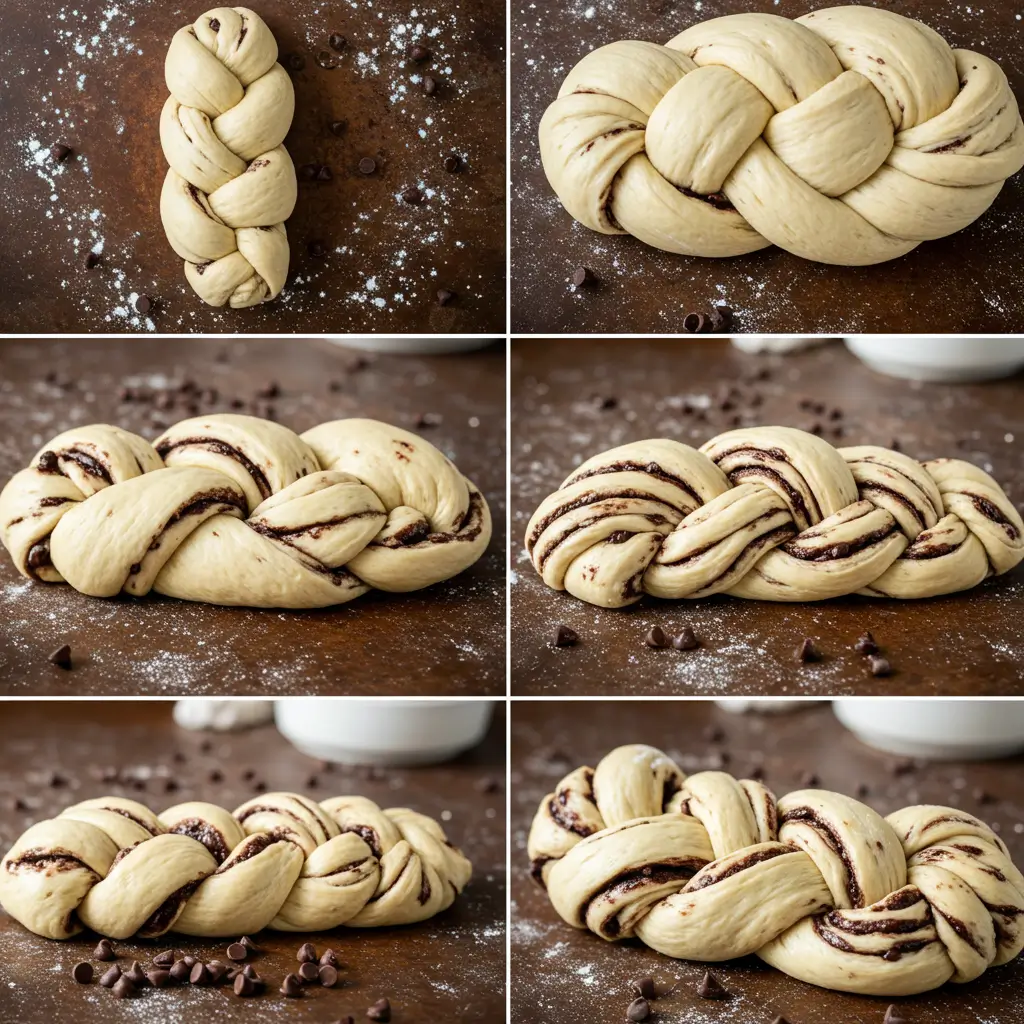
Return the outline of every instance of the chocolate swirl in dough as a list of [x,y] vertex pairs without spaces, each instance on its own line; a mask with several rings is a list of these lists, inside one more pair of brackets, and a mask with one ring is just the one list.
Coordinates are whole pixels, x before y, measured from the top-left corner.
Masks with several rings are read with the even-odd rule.
[[111,425],[77,427],[54,438],[0,491],[0,538],[21,573],[32,580],[69,583],[82,593],[98,597],[158,593],[187,600],[256,607],[315,608],[344,603],[374,588],[392,592],[413,591],[452,577],[476,562],[491,539],[491,518],[485,498],[440,451],[417,435],[375,420],[349,419],[322,424],[299,436],[277,423],[243,415],[219,414],[181,421],[153,443]]
[[170,94],[161,113],[160,138],[168,168],[159,209],[168,241],[183,261],[187,282],[204,301],[215,306],[249,307],[276,297],[285,285],[289,263],[289,247],[284,223],[291,215],[298,195],[294,166],[283,144],[293,118],[295,102],[292,81],[278,61],[277,41],[261,18],[246,7],[221,7],[209,11],[174,35],[165,62],[165,79]]
[[937,806],[910,806],[884,818],[864,804],[838,793],[816,790],[795,791],[779,800],[761,783],[712,770],[687,777],[662,751],[641,744],[613,749],[595,768],[572,771],[541,803],[529,834],[528,849],[534,875],[565,922],[611,941],[635,937],[667,956],[713,963],[753,954],[791,976],[827,988],[870,995],[904,996],[979,977],[988,968],[1010,962],[1024,947],[1024,879],[1001,840],[983,822],[959,810]]
[[447,909],[470,881],[471,865],[434,819],[405,808],[382,809],[368,799],[351,795],[317,802],[296,794],[272,793],[258,796],[231,812],[211,803],[195,802],[171,807],[158,816],[135,801],[112,797],[87,800],[27,829],[0,863],[0,903],[10,915],[37,935],[64,940],[87,928],[114,939],[155,938],[169,932],[211,938],[253,933],[265,928],[293,932],[402,925],[423,921]]
[[968,462],[944,458],[921,463],[899,452],[869,445],[836,449],[817,436],[787,427],[742,428],[718,435],[697,450],[668,438],[638,441],[607,451],[583,463],[533,514],[526,531],[526,548],[545,583],[595,605],[621,607],[638,601],[645,592],[663,598],[697,598],[719,593],[770,601],[816,601],[853,593],[876,597],[924,598],[972,588],[989,576],[1008,572],[1024,558],[1024,521],[993,477]]
[[548,181],[569,214],[590,229],[607,234],[631,234],[653,247],[686,255],[721,257],[748,253],[773,244],[807,259],[841,265],[871,265],[898,257],[925,240],[943,237],[968,226],[990,206],[1006,179],[1024,167],[1024,124],[1004,73],[991,59],[969,50],[955,49],[926,25],[881,8],[844,6],[814,12],[794,20],[767,13],[741,13],[698,23],[664,44],[632,40],[614,42],[591,51],[569,72],[539,125],[540,153]]

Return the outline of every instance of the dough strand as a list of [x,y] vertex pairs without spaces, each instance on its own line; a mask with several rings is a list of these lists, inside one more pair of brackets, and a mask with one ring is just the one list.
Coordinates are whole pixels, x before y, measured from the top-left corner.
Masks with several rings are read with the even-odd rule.
[[635,937],[667,956],[712,963],[754,954],[790,976],[829,989],[878,996],[905,996],[927,991],[949,982],[965,983],[1015,958],[1024,948],[1024,879],[999,837],[982,821],[960,810],[938,806],[909,806],[884,818],[857,799],[822,790],[801,790],[778,799],[762,783],[711,770],[687,776],[664,752],[637,743],[610,751],[594,769],[585,766],[570,773],[541,801],[527,841],[533,874],[565,922],[613,941]]

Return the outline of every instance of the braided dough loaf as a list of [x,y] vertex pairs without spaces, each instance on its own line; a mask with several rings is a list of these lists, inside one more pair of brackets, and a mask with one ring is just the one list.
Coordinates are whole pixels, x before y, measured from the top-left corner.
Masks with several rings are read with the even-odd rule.
[[277,61],[277,42],[261,17],[245,7],[221,7],[209,11],[174,35],[166,58],[165,77],[170,94],[161,113],[160,138],[169,168],[161,195],[161,216],[168,241],[184,262],[185,276],[197,295],[213,306],[249,307],[276,297],[285,285],[289,262],[289,246],[284,224],[293,211],[298,194],[294,166],[283,144],[294,114],[294,90],[288,74]]
[[884,818],[856,799],[823,790],[801,790],[779,799],[761,783],[710,770],[687,777],[669,757],[651,746],[633,745],[613,749],[594,769],[582,767],[569,774],[540,804],[527,842],[534,876],[547,890],[554,908],[565,921],[611,941],[635,937],[667,956],[713,962],[754,954],[790,976],[827,988],[870,995],[903,996],[977,978],[989,967],[1011,962],[1024,947],[1024,877],[1012,862],[1004,843],[983,822],[961,811],[939,806],[910,806]]
[[812,261],[850,265],[874,264],[898,257],[925,240],[943,237],[969,225],[989,207],[1007,178],[1024,166],[1024,129],[1013,94],[1000,67],[979,53],[953,48],[927,26],[884,9],[848,5],[810,13],[793,21],[773,14],[745,13],[712,19],[689,28],[664,45],[632,40],[615,42],[590,52],[568,75],[540,123],[540,151],[547,178],[566,210],[586,227],[607,234],[630,234],[657,248],[688,255],[723,257],[748,253],[773,244]]
[[138,802],[114,797],[89,800],[66,809],[56,818],[35,824],[22,835],[0,863],[0,902],[9,914],[34,933],[51,939],[69,939],[85,927],[113,939],[154,938],[170,932],[210,938],[253,933],[265,928],[297,932],[401,925],[423,921],[450,907],[471,877],[471,863],[448,840],[436,820],[405,808],[382,809],[362,796],[337,797],[318,803],[295,793],[272,793],[256,797],[231,812],[211,803],[193,802],[171,807],[158,816]]
[[77,427],[53,439],[0,491],[0,538],[23,576],[47,582],[64,582],[96,598],[156,593],[187,600],[256,607],[317,608],[348,602],[373,588],[393,592],[413,591],[452,577],[473,564],[485,550],[491,535],[491,516],[484,497],[441,452],[417,435],[378,421],[351,418],[323,424],[299,436],[277,423],[243,415],[219,414],[180,421],[154,442],[110,425]]
[[924,598],[972,588],[990,575],[1006,573],[1024,559],[1024,521],[992,476],[964,460],[936,459],[922,464],[899,452],[875,446],[834,448],[822,438],[796,429],[778,426],[736,429],[717,436],[697,450],[668,438],[638,441],[609,450],[583,463],[534,513],[527,528],[526,547],[545,584],[602,607],[622,607],[638,601],[645,592],[663,598],[698,598],[720,593],[751,599],[804,602],[856,593],[873,597]]

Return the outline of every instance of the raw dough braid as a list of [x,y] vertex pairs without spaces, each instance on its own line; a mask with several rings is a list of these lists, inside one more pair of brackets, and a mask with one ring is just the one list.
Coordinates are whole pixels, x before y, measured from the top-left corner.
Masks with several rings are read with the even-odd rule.
[[89,800],[66,809],[58,817],[35,824],[22,835],[0,863],[0,902],[9,914],[34,933],[51,939],[69,939],[86,927],[113,939],[155,938],[169,932],[212,938],[254,933],[264,928],[297,932],[401,925],[423,921],[448,908],[470,879],[472,866],[433,819],[405,808],[382,809],[365,797],[338,797],[318,803],[294,793],[271,793],[254,798],[231,812],[211,803],[191,802],[172,807],[158,816],[138,802],[114,797]]
[[633,40],[614,42],[590,52],[570,72],[540,123],[540,151],[547,178],[566,210],[586,227],[607,234],[630,234],[657,248],[688,255],[722,257],[748,253],[773,244],[812,261],[850,265],[874,264],[898,257],[925,240],[943,237],[969,225],[989,207],[1007,178],[1024,166],[1024,125],[1005,75],[993,61],[973,51],[953,49],[928,26],[883,9],[847,5],[811,13],[793,21],[773,14],[745,13],[713,19],[690,27],[665,45]]
[[106,424],[75,428],[51,440],[0,492],[0,538],[23,576],[48,582],[68,582],[78,591],[96,597],[157,593],[186,600],[255,607],[318,608],[347,602],[373,588],[397,593],[420,589],[458,574],[480,558],[491,536],[491,517],[484,497],[441,452],[419,436],[374,420],[352,419],[329,422],[298,435],[276,423],[243,415],[217,414],[181,421],[153,442]]
[[221,7],[209,11],[174,35],[165,62],[166,83],[170,93],[161,115],[160,134],[164,155],[170,166],[161,195],[161,217],[170,245],[185,262],[185,276],[196,293],[211,306],[249,307],[276,297],[285,285],[289,262],[289,246],[284,224],[293,211],[298,194],[294,166],[283,144],[294,114],[294,90],[288,74],[277,61],[277,42],[262,18],[245,7]]
[[1024,877],[1011,861],[1006,846],[983,822],[957,809],[935,806],[910,806],[884,818],[862,803],[838,793],[805,789],[778,799],[763,784],[711,770],[687,777],[667,755],[650,746],[634,745],[614,749],[594,768],[578,768],[541,802],[527,843],[535,877],[547,890],[554,908],[566,922],[610,940],[636,937],[665,955],[711,963],[753,954],[793,977],[827,988],[872,995],[904,996],[936,988],[948,981],[969,982],[991,967],[1009,962],[1024,948]]
[[1024,558],[1024,521],[992,476],[966,462],[949,458],[920,463],[899,452],[871,445],[836,449],[819,437],[788,427],[739,428],[717,436],[697,450],[670,439],[651,439],[623,445],[584,462],[535,512],[527,528],[526,547],[545,584],[596,605],[618,608],[636,602],[645,592],[662,598],[699,598],[722,592],[738,597],[776,601],[817,601],[854,593],[875,597],[924,598],[971,588],[989,576],[1007,572]]

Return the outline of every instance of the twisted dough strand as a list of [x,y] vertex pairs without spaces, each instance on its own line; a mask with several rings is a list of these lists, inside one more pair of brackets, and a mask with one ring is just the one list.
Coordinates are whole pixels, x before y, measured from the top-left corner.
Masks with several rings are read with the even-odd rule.
[[631,234],[651,246],[686,255],[732,257],[774,244],[806,259],[845,265],[873,264],[898,257],[925,240],[943,237],[967,226],[989,207],[1007,178],[1024,167],[1024,128],[1014,96],[1000,67],[979,53],[952,48],[928,26],[881,8],[846,6],[813,12],[793,21],[773,14],[743,13],[698,23],[663,45],[633,40],[614,42],[590,52],[569,73],[540,123],[540,151],[547,178],[568,213],[587,227],[606,234]]
[[257,14],[244,7],[220,7],[209,11],[174,35],[165,62],[165,79],[170,94],[161,113],[160,140],[169,167],[161,195],[161,217],[170,245],[183,260],[187,280],[197,294],[209,305],[245,308],[276,297],[286,282],[290,251],[284,223],[292,214],[298,194],[294,166],[283,144],[294,114],[294,89],[287,73],[277,61],[278,47],[271,31]]
[[418,436],[376,420],[350,419],[321,424],[300,436],[274,422],[233,413],[182,420],[151,444],[139,436],[105,424],[75,428],[53,439],[0,491],[0,538],[23,576],[47,582],[68,582],[80,592],[99,597],[158,593],[187,600],[257,607],[312,608],[341,604],[374,588],[397,593],[419,589],[458,574],[479,559],[491,536],[491,518],[485,498],[440,451]]
[[884,818],[855,799],[822,790],[795,791],[779,800],[761,783],[712,770],[687,777],[662,751],[639,744],[611,750],[594,769],[582,767],[567,775],[540,803],[527,843],[534,877],[547,891],[554,908],[566,922],[612,941],[635,936],[665,955],[709,963],[754,954],[789,975],[826,988],[872,995],[901,996],[978,978],[988,967],[1009,963],[1024,947],[1024,877],[1013,863],[1003,842],[983,822],[961,811],[939,806],[910,806]]
[[319,803],[295,793],[271,793],[251,799],[232,813],[214,804],[193,801],[170,808],[158,816],[138,802],[114,797],[94,799],[67,808],[58,817],[32,825],[16,842],[0,864],[0,902],[8,913],[34,933],[53,939],[69,939],[85,927],[112,938],[155,938],[170,931],[209,938],[251,933],[267,928],[283,931],[319,931],[341,927],[381,927],[421,922],[449,908],[471,877],[471,863],[448,840],[437,821],[406,808],[383,809],[364,797],[336,797]]
[[628,443],[587,460],[538,506],[527,527],[526,548],[545,583],[598,606],[623,608],[647,593],[664,598],[698,598],[720,593],[759,600],[811,602],[853,593],[876,597],[924,598],[971,588],[989,576],[1008,572],[1024,558],[1024,521],[992,476],[969,463],[949,458],[920,463],[901,453],[876,446],[836,448],[814,435],[788,427],[758,427],[727,431],[696,449],[665,438]]

